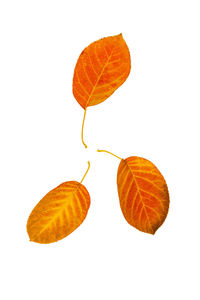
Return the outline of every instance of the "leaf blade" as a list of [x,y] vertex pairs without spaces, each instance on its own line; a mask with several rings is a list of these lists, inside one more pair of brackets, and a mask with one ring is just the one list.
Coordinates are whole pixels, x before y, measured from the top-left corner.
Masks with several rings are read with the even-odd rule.
[[163,176],[153,163],[143,158],[137,157],[130,157],[124,160],[121,160],[118,170],[117,179],[118,193],[122,212],[127,222],[139,230],[148,233],[154,234],[158,228],[162,225],[167,215],[169,207],[169,195],[167,185]]
[[[45,244],[55,242],[62,239],[70,234],[78,227],[79,227],[86,217],[90,204],[90,196],[87,190],[83,185],[78,182],[74,181],[70,181],[62,184],[55,188],[45,195],[35,207],[31,213],[28,219],[27,224],[27,230],[30,240],[39,243],[43,243]],[[81,194],[79,193],[81,190]]]
[[105,100],[114,93],[114,91],[122,85],[129,75],[131,66],[129,50],[121,34],[120,35],[104,38],[94,42],[84,49],[79,57],[75,67],[73,79],[73,94],[78,103],[85,109],[89,106],[97,105]]

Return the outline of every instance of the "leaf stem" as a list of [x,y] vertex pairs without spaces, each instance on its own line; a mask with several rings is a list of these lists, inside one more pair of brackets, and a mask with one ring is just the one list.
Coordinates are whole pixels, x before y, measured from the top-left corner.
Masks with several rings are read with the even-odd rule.
[[122,160],[122,158],[106,150],[99,150],[98,148],[97,152],[103,152],[108,153],[112,155],[121,160]]
[[84,141],[83,138],[83,132],[85,120],[86,112],[86,108],[84,111],[84,115],[82,124],[81,137],[82,142],[85,147],[86,149],[87,147],[87,146]]
[[90,162],[88,160],[88,167],[81,181],[80,180],[80,185],[82,183],[88,172],[90,168]]

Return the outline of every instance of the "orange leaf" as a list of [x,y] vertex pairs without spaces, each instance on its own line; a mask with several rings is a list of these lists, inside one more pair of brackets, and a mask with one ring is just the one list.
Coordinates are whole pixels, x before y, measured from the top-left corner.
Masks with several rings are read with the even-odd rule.
[[[79,227],[86,217],[90,204],[90,196],[85,186],[80,183],[76,181],[70,181],[63,183],[45,195],[35,207],[31,213],[28,219],[27,226],[27,230],[30,240],[39,243],[45,244],[55,242],[62,239],[74,231],[78,227]],[[85,174],[81,182],[82,182],[86,174]]]
[[120,204],[123,214],[128,223],[143,232],[154,234],[164,221],[167,215],[169,206],[169,195],[167,185],[163,176],[153,163],[143,158],[133,156],[126,159],[122,159],[118,168],[117,181]]
[[[108,97],[114,93],[114,91],[122,85],[129,75],[131,66],[129,50],[121,34],[120,35],[104,38],[92,43],[86,48],[82,52],[79,57],[75,67],[73,79],[73,93],[75,98],[85,111],[86,112],[87,107],[95,105],[105,101]],[[83,124],[85,119],[85,114],[84,115]],[[82,134],[82,142],[83,140],[83,133]],[[84,142],[82,143],[87,147]],[[83,132],[83,126],[82,127]]]
[[104,38],[92,43],[86,48],[83,51],[79,57],[74,71],[73,84],[73,94],[80,105],[85,109],[89,106],[98,104],[104,101],[120,86],[121,86],[128,76],[130,72],[130,54],[127,46],[121,34],[120,35]]

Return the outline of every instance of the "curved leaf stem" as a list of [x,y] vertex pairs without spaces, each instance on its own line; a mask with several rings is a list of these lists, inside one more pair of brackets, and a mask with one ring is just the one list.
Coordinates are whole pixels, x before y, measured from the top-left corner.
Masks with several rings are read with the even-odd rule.
[[88,160],[88,167],[81,181],[80,180],[80,185],[82,183],[88,172],[90,168],[90,162]]
[[112,155],[121,160],[122,160],[122,158],[106,150],[99,150],[98,148],[97,152],[104,152]]
[[84,115],[82,125],[81,135],[81,139],[83,144],[85,147],[86,149],[87,147],[87,146],[84,141],[83,138],[83,132],[85,120],[86,113],[86,109],[85,108]]

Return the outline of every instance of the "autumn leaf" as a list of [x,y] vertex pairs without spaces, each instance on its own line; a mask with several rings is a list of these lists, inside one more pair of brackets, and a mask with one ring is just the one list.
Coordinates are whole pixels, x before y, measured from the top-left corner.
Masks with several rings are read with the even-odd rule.
[[[115,155],[113,155],[121,159],[118,170],[117,177],[117,184],[121,210],[127,222],[139,230],[148,233],[154,234],[158,228],[162,225],[167,215],[169,207],[169,195],[167,185],[163,176],[154,164],[148,160],[144,158],[134,156],[124,159],[123,159]],[[107,152],[113,154],[104,150],[97,150],[100,152]]]
[[90,164],[89,165],[87,170],[81,182],[73,181],[69,181],[61,184],[57,187],[45,195],[35,207],[31,213],[28,219],[27,226],[27,230],[30,240],[31,241],[44,244],[55,242],[62,239],[70,234],[78,227],[79,227],[86,217],[88,210],[90,206],[90,195],[85,187],[82,182],[86,175],[89,169]]
[[129,50],[121,34],[118,35],[104,38],[92,43],[86,48],[82,52],[79,57],[75,67],[73,79],[73,93],[75,98],[85,111],[83,120],[81,137],[84,145],[87,149],[87,145],[83,142],[83,130],[86,112],[87,107],[99,104],[104,101],[113,94],[115,90],[121,86],[127,78],[130,72],[131,64]]

